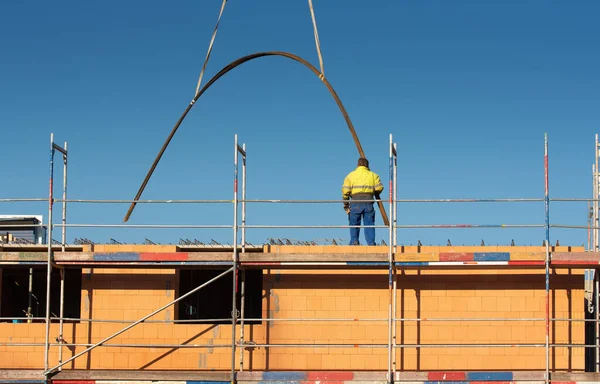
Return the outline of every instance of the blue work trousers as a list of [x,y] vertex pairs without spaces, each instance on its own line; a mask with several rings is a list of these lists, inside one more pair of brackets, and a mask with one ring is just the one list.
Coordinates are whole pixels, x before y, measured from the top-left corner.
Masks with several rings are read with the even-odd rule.
[[[349,225],[353,226],[357,226],[361,225],[361,219],[363,219],[365,226],[374,225],[375,219],[375,213],[373,203],[370,202],[366,203],[350,203]],[[364,228],[365,238],[368,245],[375,245],[375,228]],[[360,245],[359,238],[360,232],[360,228],[350,228],[350,245]]]

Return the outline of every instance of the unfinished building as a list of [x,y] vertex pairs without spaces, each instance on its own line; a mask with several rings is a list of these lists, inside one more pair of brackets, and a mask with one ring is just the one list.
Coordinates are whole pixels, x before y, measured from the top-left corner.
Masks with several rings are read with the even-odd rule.
[[[163,245],[91,244],[69,245],[65,241],[66,209],[60,222],[51,218],[54,204],[67,204],[66,187],[60,200],[49,194],[48,240],[55,229],[62,229],[62,243],[41,245],[8,243],[0,245],[1,275],[0,380],[24,382],[53,381],[57,383],[134,381],[275,383],[358,382],[382,383],[469,382],[524,382],[528,383],[600,381],[598,357],[598,277],[595,271],[600,262],[597,233],[597,193],[593,198],[592,223],[585,228],[592,232],[591,247],[550,245],[550,228],[562,225],[549,223],[549,193],[537,200],[546,204],[546,240],[544,246],[399,246],[397,230],[410,227],[396,224],[396,150],[390,136],[390,182],[388,240],[383,246],[303,245],[249,245],[245,240],[245,203],[245,149],[235,139],[234,149],[242,159],[241,197],[236,170],[232,245]],[[66,159],[67,151],[53,143],[51,147]],[[474,225],[419,226],[423,227],[478,227]]]

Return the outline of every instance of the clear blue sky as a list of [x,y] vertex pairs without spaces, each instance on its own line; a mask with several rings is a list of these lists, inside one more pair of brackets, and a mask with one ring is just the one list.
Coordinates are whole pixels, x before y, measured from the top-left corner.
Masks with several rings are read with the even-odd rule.
[[[594,134],[600,131],[600,30],[598,2],[496,1],[394,1],[382,2],[314,0],[327,77],[345,103],[374,171],[380,174],[388,191],[388,135],[392,132],[399,148],[399,198],[441,198],[544,197],[543,138],[546,131],[550,139],[550,192],[553,197],[590,197]],[[221,2],[219,0],[168,3],[161,1],[46,2],[38,1],[0,1],[0,124],[2,136],[0,197],[45,197],[48,187],[48,142],[51,131],[59,142],[70,142],[69,194],[71,198],[132,199],[166,136],[192,96]],[[143,197],[161,199],[228,199],[232,197],[233,134],[237,132],[249,148],[248,199],[339,199],[343,177],[356,166],[357,152],[344,121],[328,92],[313,74],[294,61],[270,57],[248,63],[221,79],[195,106],[163,157]],[[307,1],[254,1],[228,1],[205,79],[238,57],[258,51],[281,50],[295,53],[318,65]],[[544,204],[532,204],[400,205],[400,224],[543,224]],[[400,244],[445,244],[448,238],[455,244],[510,244],[542,244],[543,229],[447,230],[399,230]],[[347,220],[340,204],[330,205],[253,205],[248,208],[248,224],[345,225]],[[135,210],[131,223],[231,224],[232,206],[156,206],[142,205]],[[113,239],[140,243],[147,237],[157,242],[177,242],[180,237],[232,242],[230,230],[174,230],[70,229],[68,239],[84,236],[101,243]],[[128,206],[73,205],[69,207],[70,223],[120,223]],[[250,230],[249,241],[261,243],[271,236],[305,240],[336,237],[348,239],[347,229],[335,230]],[[586,203],[552,203],[552,223],[586,225]],[[47,204],[1,204],[0,214],[47,214]],[[586,231],[552,230],[552,241],[580,245],[586,241]],[[387,238],[387,232],[378,228],[377,239]],[[57,165],[56,179],[63,178]]]

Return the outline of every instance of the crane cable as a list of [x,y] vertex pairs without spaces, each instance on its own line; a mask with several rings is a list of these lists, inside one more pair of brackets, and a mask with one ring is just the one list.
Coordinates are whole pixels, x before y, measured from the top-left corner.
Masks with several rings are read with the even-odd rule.
[[[319,61],[321,72],[320,79],[323,80],[325,76],[323,59],[321,49],[316,19],[313,5],[312,0],[308,0],[309,10],[310,10],[313,27],[316,49]],[[378,203],[382,216],[385,225],[389,225],[389,220],[386,213],[382,203],[379,195],[375,193],[375,199],[378,200]],[[360,156],[365,157],[364,153],[359,149]]]
[[319,61],[321,71],[321,75],[324,77],[325,76],[323,60],[321,50],[320,43],[317,26],[312,0],[308,0],[309,7],[311,15],[313,27],[315,41],[317,53]]
[[224,11],[227,0],[223,0],[220,10],[217,22],[214,29],[212,37],[210,41],[206,57],[201,70],[197,84],[197,87],[195,92],[195,96],[198,94],[201,84],[203,76],[211,54],[212,49],[217,33],[220,21]]

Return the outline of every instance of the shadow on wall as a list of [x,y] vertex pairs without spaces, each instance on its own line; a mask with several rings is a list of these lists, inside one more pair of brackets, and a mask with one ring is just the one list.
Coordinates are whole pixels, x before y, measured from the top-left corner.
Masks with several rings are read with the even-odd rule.
[[[157,357],[151,361],[139,368],[140,369],[145,369],[149,368],[154,364],[165,358],[173,353],[177,352],[180,348],[171,348],[171,349]],[[202,336],[211,331],[215,329],[220,325],[214,324],[202,331],[181,343],[183,345],[187,345]]]

